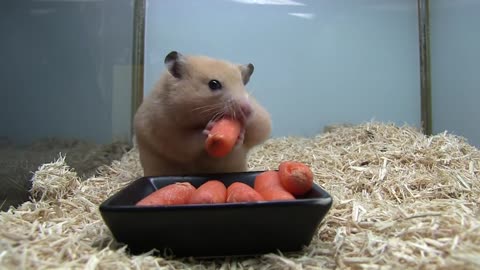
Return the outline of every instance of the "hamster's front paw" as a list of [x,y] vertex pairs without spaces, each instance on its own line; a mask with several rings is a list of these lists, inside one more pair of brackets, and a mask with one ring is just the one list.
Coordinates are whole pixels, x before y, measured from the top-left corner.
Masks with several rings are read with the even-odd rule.
[[208,136],[210,133],[216,121],[212,120],[208,122],[206,126],[202,132],[203,134]]

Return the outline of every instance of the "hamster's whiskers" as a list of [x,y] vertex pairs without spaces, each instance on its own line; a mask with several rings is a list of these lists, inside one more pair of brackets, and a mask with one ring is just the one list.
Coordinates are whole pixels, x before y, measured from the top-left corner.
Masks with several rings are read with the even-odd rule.
[[223,107],[224,108],[219,108],[218,107],[219,111],[215,113],[215,114],[211,119],[212,122],[216,121],[227,115],[230,116],[232,116],[231,111],[231,101],[233,100],[228,100],[228,101],[221,104]]
[[208,105],[199,107],[192,110],[192,113],[198,113],[199,115],[210,114],[213,112],[216,114],[224,109],[224,104],[222,103],[218,103],[216,104]]
[[218,109],[224,104],[221,102],[219,103],[211,104],[203,106],[198,107],[191,110],[192,113],[199,110],[207,109],[211,110],[214,109]]
[[238,120],[242,122],[245,121],[246,117],[246,116],[241,108],[241,105],[236,102],[235,101],[233,98],[231,98],[228,103],[229,107],[229,115],[234,119]]
[[210,121],[214,122],[215,121],[219,120],[221,118],[225,115],[225,112],[224,111],[220,111],[218,112],[214,115]]

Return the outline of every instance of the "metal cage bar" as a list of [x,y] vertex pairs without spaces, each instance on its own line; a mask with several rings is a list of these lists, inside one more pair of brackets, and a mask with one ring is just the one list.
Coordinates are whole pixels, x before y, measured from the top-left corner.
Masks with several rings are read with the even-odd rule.
[[[144,51],[145,29],[146,0],[134,0],[134,22],[133,33],[132,74],[132,97],[131,118],[132,124],[135,113],[143,100],[144,76]],[[133,133],[133,124],[132,126],[132,135]]]
[[421,102],[421,123],[423,132],[427,135],[432,135],[432,115],[431,92],[431,77],[430,54],[430,43],[429,4],[429,0],[418,0],[418,16],[419,38],[420,62],[420,74],[421,86],[420,90]]

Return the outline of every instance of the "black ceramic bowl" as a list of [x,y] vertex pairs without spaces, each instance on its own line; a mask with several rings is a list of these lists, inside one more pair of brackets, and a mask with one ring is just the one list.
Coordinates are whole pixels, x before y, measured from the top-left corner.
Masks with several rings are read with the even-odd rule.
[[315,232],[332,205],[332,199],[329,193],[316,184],[309,193],[293,201],[279,201],[244,203],[233,203],[201,205],[157,206],[135,206],[135,203],[161,187],[177,182],[189,182],[197,188],[206,181],[214,179],[221,181],[228,187],[232,183],[238,181],[253,186],[255,177],[263,171],[249,172],[189,176],[157,177],[143,177],[136,180],[103,202],[99,208],[103,219],[117,241],[127,245],[129,252],[136,254],[155,249],[162,251],[167,250],[175,256],[211,257],[253,255],[279,251],[298,251],[309,245]]

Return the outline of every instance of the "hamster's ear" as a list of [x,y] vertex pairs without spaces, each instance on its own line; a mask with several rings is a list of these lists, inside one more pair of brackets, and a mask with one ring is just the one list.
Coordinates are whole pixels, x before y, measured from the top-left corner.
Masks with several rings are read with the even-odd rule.
[[253,73],[254,69],[254,65],[250,63],[249,64],[243,65],[239,65],[239,67],[244,85],[245,85],[249,82],[250,78]]
[[181,78],[183,74],[184,70],[185,58],[183,55],[176,51],[172,51],[166,55],[164,62],[167,69],[169,73],[173,76],[177,78]]

